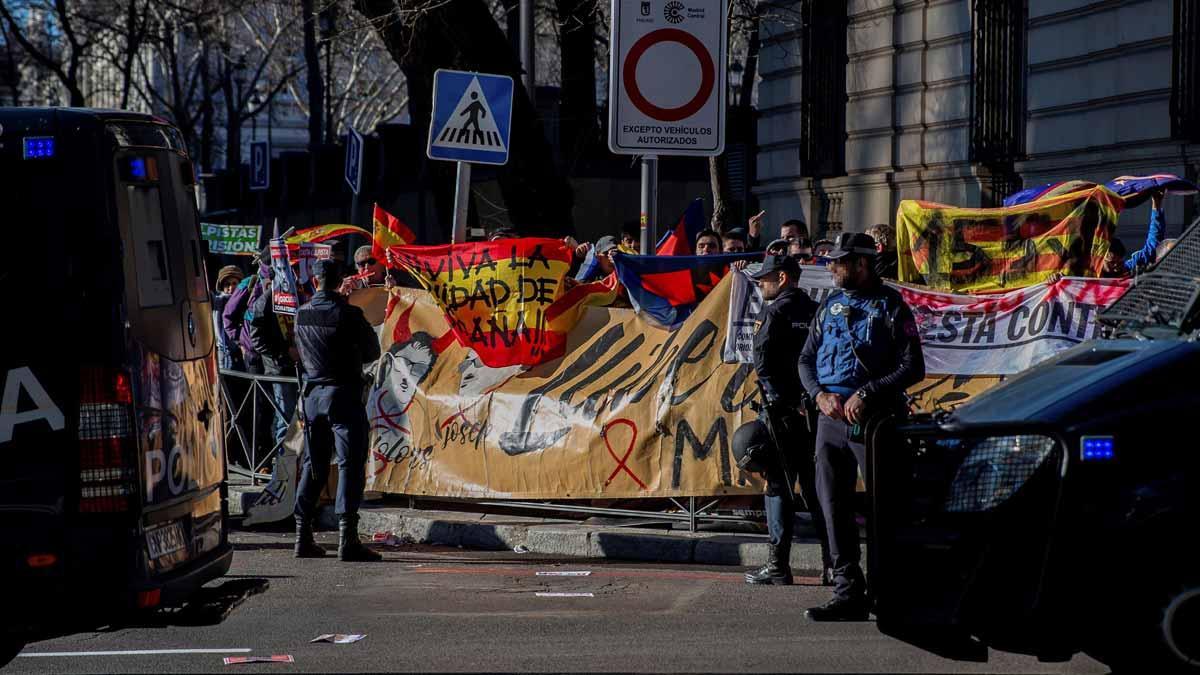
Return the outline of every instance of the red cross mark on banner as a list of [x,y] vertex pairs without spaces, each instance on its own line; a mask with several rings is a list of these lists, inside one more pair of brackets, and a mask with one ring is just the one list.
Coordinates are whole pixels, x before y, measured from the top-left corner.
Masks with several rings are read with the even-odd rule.
[[[648,486],[628,467],[627,462],[635,447],[637,435],[637,427],[633,421],[623,418],[618,418],[607,423],[601,430],[601,436],[604,440],[608,452],[617,465],[607,479],[604,485],[606,489],[618,474],[623,471],[629,475],[641,489],[646,490]],[[627,426],[632,432],[628,445],[623,456],[619,458],[611,445],[608,433],[610,428],[618,424]]]

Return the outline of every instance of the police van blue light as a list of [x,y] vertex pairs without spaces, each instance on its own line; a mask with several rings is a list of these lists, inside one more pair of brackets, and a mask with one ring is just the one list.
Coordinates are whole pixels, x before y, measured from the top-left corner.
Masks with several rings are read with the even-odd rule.
[[1109,436],[1086,436],[1081,438],[1081,460],[1085,462],[1097,462],[1112,461],[1115,457],[1115,442],[1113,437]]
[[23,158],[27,160],[32,159],[48,159],[54,157],[55,153],[55,139],[52,137],[27,137],[23,139],[24,143],[23,150]]

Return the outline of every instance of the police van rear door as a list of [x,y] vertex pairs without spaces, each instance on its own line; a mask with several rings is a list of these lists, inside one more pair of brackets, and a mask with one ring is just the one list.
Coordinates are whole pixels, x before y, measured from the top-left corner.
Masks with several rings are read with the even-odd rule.
[[[82,274],[87,262],[76,257],[73,228],[64,225],[88,197],[77,193],[74,200],[64,200],[62,193],[69,181],[66,151],[58,145],[53,113],[5,109],[0,110],[0,182],[4,197],[5,253],[0,275],[4,282],[4,347],[0,352],[0,592],[11,603],[14,591],[33,587],[29,580],[57,577],[63,564],[63,518],[78,475],[75,469],[77,451],[73,437],[74,402],[78,395],[80,336],[75,329],[79,304],[74,288],[90,281]],[[92,339],[104,345],[104,330],[100,326]],[[0,622],[21,618],[14,608]]]
[[216,393],[216,361],[210,304],[193,193],[193,172],[178,131],[166,125],[110,120],[107,131],[113,140],[118,219],[126,251],[125,270],[130,339],[129,359],[134,375],[139,436],[141,490],[147,569],[152,575],[167,573],[216,549],[224,540],[221,486],[225,476],[224,451]]

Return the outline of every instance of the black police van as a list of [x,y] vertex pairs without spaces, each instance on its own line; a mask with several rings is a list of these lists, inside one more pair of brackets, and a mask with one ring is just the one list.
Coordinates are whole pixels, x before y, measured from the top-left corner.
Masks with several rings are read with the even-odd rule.
[[1118,338],[1087,342],[1011,379],[949,413],[871,427],[869,471],[873,493],[868,546],[871,582],[880,630],[950,656],[969,659],[985,657],[987,647],[1061,661],[1083,651],[1122,672],[1200,672],[1200,554],[1197,549],[1200,443],[1197,439],[1200,398],[1200,221],[1196,222],[1167,257],[1101,317]]
[[194,173],[179,131],[156,117],[123,112],[70,109],[0,108],[0,170],[5,224],[4,289],[3,397],[0,412],[0,597],[4,598],[0,627],[0,665],[32,634],[90,613],[177,604],[193,590],[228,571],[233,554],[226,535],[226,471],[210,303],[194,195]]

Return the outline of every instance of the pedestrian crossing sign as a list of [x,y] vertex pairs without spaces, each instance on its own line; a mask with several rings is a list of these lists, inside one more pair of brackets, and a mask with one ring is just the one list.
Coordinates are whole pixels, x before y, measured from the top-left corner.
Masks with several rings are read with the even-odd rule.
[[509,146],[514,85],[511,77],[490,74],[439,69],[435,72],[433,109],[427,151],[428,157],[432,159],[503,165],[507,162]]

